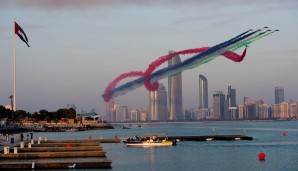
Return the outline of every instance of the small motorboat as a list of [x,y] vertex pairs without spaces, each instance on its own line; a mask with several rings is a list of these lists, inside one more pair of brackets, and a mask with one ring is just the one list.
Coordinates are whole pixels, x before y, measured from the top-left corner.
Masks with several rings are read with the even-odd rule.
[[123,125],[122,128],[123,129],[131,129],[131,127]]
[[150,147],[167,146],[172,146],[176,145],[177,140],[173,140],[171,141],[166,139],[162,140],[157,139],[153,138],[147,139],[137,137],[136,139],[129,138],[125,141],[122,142],[127,146],[144,147]]
[[151,138],[150,140],[144,141],[124,141],[124,144],[127,146],[145,147],[149,147],[164,146],[170,146],[174,145],[173,142],[173,141],[164,140],[160,141],[153,141]]

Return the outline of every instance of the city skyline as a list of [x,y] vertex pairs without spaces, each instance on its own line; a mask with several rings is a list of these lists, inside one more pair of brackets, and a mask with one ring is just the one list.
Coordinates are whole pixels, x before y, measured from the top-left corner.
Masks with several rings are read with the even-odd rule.
[[[223,93],[223,91],[216,91],[213,95],[212,101],[213,103],[212,108],[202,108],[198,107],[190,108],[184,108],[183,115],[180,119],[175,119],[175,121],[179,121],[212,120],[297,120],[298,106],[298,101],[294,102],[293,101],[287,102],[284,101],[277,104],[268,104],[261,98],[255,100],[251,100],[249,96],[243,96],[243,103],[235,104],[231,103],[234,95],[230,94],[236,93],[236,89],[232,89],[232,85],[228,85],[228,94]],[[149,97],[150,101],[149,105],[149,109],[143,108],[138,109],[133,107],[125,106],[125,112],[123,112],[123,108],[120,103],[115,103],[109,115],[121,116],[128,114],[128,117],[114,117],[112,117],[116,119],[107,120],[114,122],[146,121],[169,121],[173,120],[167,115],[169,113],[167,107],[167,92],[165,87],[162,83],[157,91],[149,93]],[[107,105],[111,102],[113,103],[113,100],[111,100]],[[130,112],[130,116],[135,116],[132,118],[129,117]],[[273,93],[275,94],[275,90]]]
[[[294,102],[291,99],[290,102],[282,101],[278,101],[278,103],[271,104],[267,104],[262,98],[255,100],[251,100],[249,96],[243,96],[243,103],[237,104],[235,103],[236,89],[232,88],[232,86],[228,84],[228,94],[224,94],[223,91],[216,91],[213,95],[212,101],[213,103],[212,108],[201,108],[200,106],[192,108],[184,108],[182,117],[179,119],[175,119],[176,121],[180,121],[187,120],[185,121],[204,120],[297,120],[298,106],[298,101]],[[149,93],[149,97],[150,101],[149,106],[149,111],[145,108],[137,109],[129,107],[125,109],[130,113],[134,112],[137,117],[138,115],[139,120],[131,120],[127,117],[126,120],[113,120],[114,122],[133,121],[169,121],[173,120],[167,115],[168,111],[167,107],[167,93],[164,85],[162,83],[157,91]],[[284,91],[283,87],[278,86],[274,88],[274,93],[278,100],[279,99],[284,97],[283,93]],[[202,75],[200,75],[199,79],[203,78],[206,84],[207,78]],[[199,87],[201,87],[202,80],[200,81]],[[206,85],[205,89],[209,88]],[[134,110],[131,112],[130,109]]]
[[[219,90],[226,90],[226,86],[230,84],[237,89],[237,103],[242,102],[244,96],[248,96],[252,99],[257,99],[261,96],[269,104],[274,103],[274,96],[272,92],[273,86],[282,86],[285,90],[285,101],[298,100],[298,81],[292,78],[297,69],[295,65],[298,61],[296,57],[298,53],[297,42],[298,35],[295,28],[297,28],[296,16],[298,16],[298,1],[290,0],[281,2],[277,0],[269,1],[236,1],[230,0],[217,2],[200,0],[172,1],[136,1],[132,0],[124,1],[103,1],[27,0],[2,0],[0,4],[0,36],[0,55],[1,59],[0,68],[0,105],[10,104],[9,96],[13,94],[13,24],[14,18],[27,34],[31,48],[17,39],[17,108],[33,112],[43,109],[53,111],[65,107],[69,104],[75,104],[78,111],[95,109],[99,113],[104,113],[105,106],[101,95],[106,85],[121,73],[131,70],[144,70],[148,64],[171,49],[176,51],[189,48],[212,46],[244,31],[268,26],[272,29],[281,29],[278,33],[263,39],[249,47],[244,61],[240,63],[234,63],[222,57],[191,71],[183,72],[183,108],[198,107],[198,82],[197,77],[200,73],[208,78],[209,94]],[[140,108],[148,105],[148,92],[144,87],[113,100],[123,104]],[[162,79],[161,83],[167,84],[167,79]],[[181,60],[187,60],[187,56],[181,56]]]

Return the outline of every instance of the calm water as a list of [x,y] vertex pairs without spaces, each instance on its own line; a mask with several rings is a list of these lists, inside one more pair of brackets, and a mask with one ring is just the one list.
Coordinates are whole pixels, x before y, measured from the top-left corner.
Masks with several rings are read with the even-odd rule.
[[[177,146],[167,147],[144,148],[136,147],[126,147],[123,143],[119,144],[101,144],[107,153],[107,157],[112,160],[112,169],[106,169],[115,171],[146,170],[156,171],[165,170],[250,170],[273,170],[298,171],[298,122],[205,122],[203,123],[172,123],[142,124],[142,128],[124,129],[118,128],[111,130],[102,130],[78,132],[71,133],[67,132],[57,133],[35,133],[34,137],[42,136],[51,139],[80,139],[89,137],[98,138],[101,136],[104,138],[113,138],[116,134],[121,138],[132,137],[146,133],[165,133],[169,135],[213,135],[236,134],[252,136],[255,140],[246,141],[242,140],[238,141],[221,141],[199,142],[178,142]],[[258,154],[263,151],[266,155],[266,160],[262,162],[258,160]],[[281,136],[285,132],[287,136]]]

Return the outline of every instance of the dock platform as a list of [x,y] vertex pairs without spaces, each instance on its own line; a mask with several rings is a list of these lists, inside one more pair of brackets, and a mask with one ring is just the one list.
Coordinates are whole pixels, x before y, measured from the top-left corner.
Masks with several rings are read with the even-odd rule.
[[[6,143],[8,147],[9,144],[9,150],[4,150],[0,155],[0,170],[11,169],[57,169],[80,168],[111,168],[112,161],[106,158],[106,153],[100,145],[100,140],[90,139],[85,139],[81,140],[49,140],[33,141],[34,144],[25,143],[24,148],[20,148],[20,143],[10,144]],[[105,142],[120,142],[120,140],[109,139]],[[16,145],[13,148],[12,145]]]
[[83,157],[79,158],[75,158],[75,160],[72,158],[67,158],[59,159],[61,158],[49,159],[45,159],[47,160],[41,159],[37,159],[17,160],[5,160],[0,162],[0,170],[9,169],[32,169],[32,165],[34,162],[34,168],[37,169],[68,169],[75,164],[75,168],[110,168],[111,166],[112,161],[105,158],[90,158]]

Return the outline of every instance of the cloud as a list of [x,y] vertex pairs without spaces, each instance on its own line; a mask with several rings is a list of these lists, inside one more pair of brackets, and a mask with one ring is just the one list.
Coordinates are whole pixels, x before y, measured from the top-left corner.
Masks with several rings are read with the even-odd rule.
[[12,7],[13,8],[17,7],[24,8],[28,8],[49,10],[70,9],[92,9],[100,7],[110,7],[130,5],[139,6],[152,6],[150,5],[159,6],[181,6],[200,7],[204,6],[209,7],[217,7],[237,5],[245,6],[246,5],[252,5],[252,4],[261,6],[269,4],[276,4],[276,6],[284,7],[285,5],[290,8],[298,8],[298,2],[295,0],[282,0],[284,1],[276,0],[261,0],[263,1],[255,0],[227,0],[223,1],[213,0],[182,0],[184,1],[178,0],[0,0],[0,8]]
[[[246,1],[241,0],[237,1],[229,0],[224,1],[220,1],[216,3],[212,3],[215,1],[210,1],[210,3],[203,2],[204,6],[195,7],[201,12],[195,14],[191,13],[190,15],[186,12],[183,17],[177,18],[177,20],[169,24],[174,25],[178,25],[176,24],[182,25],[187,23],[198,22],[202,22],[209,21],[210,24],[206,26],[202,26],[202,28],[198,31],[205,31],[209,30],[213,28],[225,27],[239,20],[265,13],[277,11],[281,11],[296,10],[298,9],[298,1],[288,0],[283,1],[269,0],[262,0],[264,1],[253,0]],[[242,10],[236,10],[241,8]],[[233,9],[236,9],[234,12]]]
[[[29,30],[38,30],[44,28],[40,25],[34,24],[24,24],[24,28],[28,29]],[[22,27],[23,27],[23,26],[22,25]]]
[[3,7],[12,7],[27,8],[40,9],[49,10],[70,9],[90,9],[100,7],[109,6],[130,5],[148,5],[152,3],[151,1],[125,0],[127,1],[117,0],[2,0],[4,1],[0,1],[0,6]]

